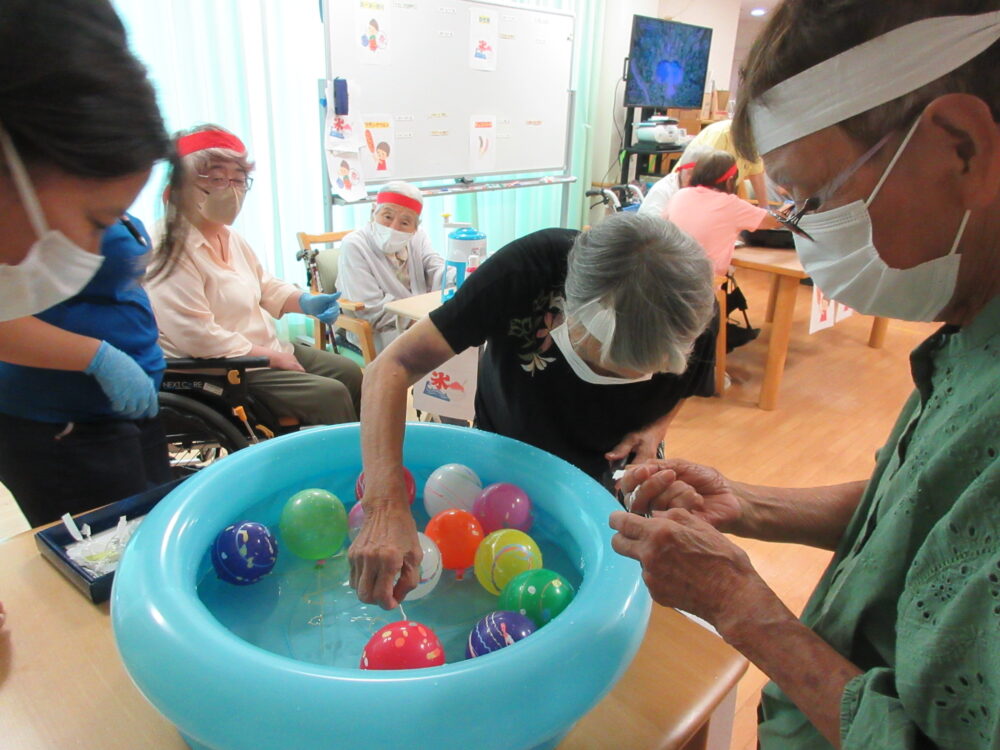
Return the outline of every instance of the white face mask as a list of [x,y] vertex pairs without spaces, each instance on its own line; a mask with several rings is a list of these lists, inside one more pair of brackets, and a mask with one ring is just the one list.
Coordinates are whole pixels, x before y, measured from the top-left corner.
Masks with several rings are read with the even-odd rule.
[[244,196],[242,192],[233,187],[222,190],[213,190],[207,193],[204,201],[199,207],[199,211],[207,220],[230,226],[236,219],[241,209]]
[[[578,377],[586,382],[597,385],[622,385],[647,381],[652,378],[652,372],[635,378],[627,378],[603,375],[596,372],[579,356],[572,344],[567,322],[565,321],[549,331],[554,342],[573,371]],[[580,322],[592,337],[599,341],[610,340],[614,333],[615,323],[615,314],[613,309],[602,307],[597,299],[583,305],[576,315]]]
[[378,247],[384,254],[395,254],[401,252],[406,246],[412,237],[412,233],[396,230],[384,225],[373,219],[372,226]]
[[77,294],[98,271],[104,259],[101,255],[87,252],[66,237],[62,232],[49,228],[29,176],[6,131],[0,125],[0,143],[12,178],[22,203],[38,239],[29,249],[25,258],[17,265],[0,264],[0,321],[32,315],[47,309]]
[[868,209],[919,124],[919,118],[900,145],[867,201],[860,200],[817,214],[805,214],[798,224],[813,240],[794,234],[794,243],[804,268],[827,297],[838,301],[864,314],[914,321],[933,321],[954,295],[961,258],[956,252],[970,213],[965,211],[949,254],[906,269],[889,268],[874,247],[871,217]]

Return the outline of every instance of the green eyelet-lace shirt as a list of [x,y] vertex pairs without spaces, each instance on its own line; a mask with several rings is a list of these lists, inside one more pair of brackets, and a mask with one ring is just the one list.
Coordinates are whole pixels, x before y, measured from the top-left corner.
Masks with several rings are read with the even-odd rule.
[[[945,326],[911,354],[911,367],[916,387],[879,456],[875,472],[830,564],[804,612],[801,620],[864,672],[848,683],[840,701],[842,747],[870,750],[937,747],[970,750],[1000,747],[1000,415],[1000,297],[995,297],[973,322],[961,329]],[[831,747],[774,683],[764,689],[759,737],[763,750],[817,749]]]

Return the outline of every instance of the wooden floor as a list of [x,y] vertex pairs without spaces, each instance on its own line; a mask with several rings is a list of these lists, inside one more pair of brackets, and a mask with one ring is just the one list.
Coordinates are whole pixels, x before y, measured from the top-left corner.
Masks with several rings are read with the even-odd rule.
[[[874,351],[866,345],[871,318],[856,316],[829,330],[807,336],[810,287],[799,288],[794,327],[777,411],[763,412],[755,404],[763,369],[768,333],[766,327],[760,339],[731,354],[728,368],[734,382],[723,399],[690,399],[678,416],[667,437],[667,453],[711,464],[735,479],[784,486],[807,486],[828,484],[867,476],[873,467],[874,452],[883,442],[910,387],[907,354],[936,327],[931,325],[891,322],[885,348]],[[757,569],[794,612],[800,611],[828,560],[829,553],[800,547],[737,540],[749,553]],[[764,677],[751,666],[739,687],[732,749],[751,750],[755,747],[755,710]],[[743,270],[739,279],[750,301],[752,323],[761,326],[768,288],[765,275]],[[28,527],[7,492],[0,486],[0,540]]]

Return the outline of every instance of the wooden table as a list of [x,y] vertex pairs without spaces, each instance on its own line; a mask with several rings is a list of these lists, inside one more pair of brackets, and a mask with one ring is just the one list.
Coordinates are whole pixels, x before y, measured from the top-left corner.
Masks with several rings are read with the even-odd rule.
[[[37,552],[32,532],[25,532],[0,544],[0,595],[7,612],[7,623],[0,633],[0,747],[15,749],[185,750],[186,746],[173,727],[148,704],[129,679],[114,646],[108,604],[93,605]],[[567,750],[682,748],[702,748],[710,728],[705,724],[734,687],[747,666],[745,660],[713,634],[674,611],[656,607],[638,657],[610,694],[578,723],[559,748]]]
[[420,295],[394,300],[385,304],[384,309],[398,316],[400,325],[404,328],[408,321],[422,319],[442,304],[440,290]]
[[[765,321],[773,323],[763,379],[758,402],[761,409],[775,410],[786,358],[799,282],[807,276],[795,252],[791,250],[756,247],[742,247],[735,250],[731,264],[733,267],[762,271],[773,275]],[[873,322],[868,345],[879,349],[884,342],[888,319],[876,317]]]

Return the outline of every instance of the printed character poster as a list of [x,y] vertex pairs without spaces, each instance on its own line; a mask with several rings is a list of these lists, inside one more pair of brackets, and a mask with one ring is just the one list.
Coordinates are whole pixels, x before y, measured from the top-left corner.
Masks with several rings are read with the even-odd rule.
[[499,35],[497,25],[497,16],[494,11],[486,9],[473,7],[470,11],[470,65],[472,69],[487,71],[493,71],[497,70],[496,53]]
[[345,201],[352,202],[360,200],[368,196],[362,172],[361,161],[357,150],[353,151],[343,151],[327,148],[326,153],[328,173],[330,177],[332,191]]
[[474,419],[474,407],[478,368],[479,352],[478,348],[472,347],[453,357],[416,383],[413,390],[413,405],[415,409],[453,418],[470,420]]
[[496,161],[496,116],[473,116],[470,121],[470,165],[473,172],[488,172],[495,171]]
[[364,133],[361,151],[363,156],[364,174],[371,180],[377,182],[392,175],[396,147],[393,120],[389,114],[368,115],[363,118]]
[[833,326],[835,322],[835,302],[824,295],[817,285],[813,285],[813,291],[811,309],[809,333],[812,334],[816,332]]
[[357,0],[356,24],[359,41],[358,51],[361,61],[370,64],[378,64],[385,65],[391,63],[390,52],[390,16],[388,0]]

